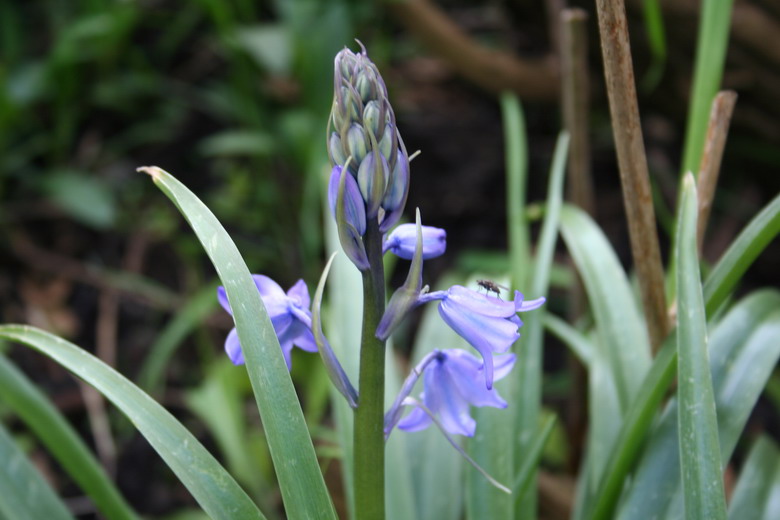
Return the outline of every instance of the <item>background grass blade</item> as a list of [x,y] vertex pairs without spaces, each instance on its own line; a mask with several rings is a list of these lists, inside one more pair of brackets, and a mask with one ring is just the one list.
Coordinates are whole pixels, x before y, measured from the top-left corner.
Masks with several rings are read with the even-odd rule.
[[704,287],[704,296],[706,304],[707,315],[711,316],[725,300],[753,262],[766,247],[780,232],[780,195],[778,195],[757,215],[750,222],[728,248],[707,278]]
[[725,498],[722,480],[722,467],[714,395],[707,348],[707,331],[696,244],[697,199],[693,176],[689,175],[685,178],[677,234],[676,250],[677,262],[678,313],[677,341],[678,347],[678,415],[679,427],[678,432],[686,520],[717,520],[726,518]]
[[132,520],[138,518],[115,487],[106,473],[74,429],[36,386],[4,356],[0,356],[0,399],[21,418],[52,454],[71,477],[94,502],[103,515],[110,520]]
[[725,61],[726,50],[728,43],[733,0],[704,0],[702,7],[697,44],[694,75],[691,91],[683,156],[682,173],[691,172],[697,177],[704,145],[711,103],[720,87]]
[[[27,345],[46,355],[94,387],[119,408],[134,424],[189,490],[200,505],[212,518],[229,520],[237,518],[258,519],[265,518],[255,505],[233,479],[189,431],[159,404],[123,376],[95,357],[76,346],[58,337],[36,328],[22,325],[1,325],[0,337]],[[36,518],[49,518],[44,515]]]
[[[507,380],[498,383],[497,389],[505,396],[510,406],[506,413],[497,414],[495,410],[477,410],[474,415],[478,425],[477,436],[484,439],[482,446],[476,439],[469,441],[469,446],[477,463],[499,481],[509,484],[517,464],[513,451],[520,451],[533,440],[536,431],[541,403],[541,349],[528,345],[520,350],[513,373]],[[509,273],[512,289],[527,290],[526,283],[529,278],[530,253],[529,230],[526,214],[527,201],[528,145],[524,115],[519,99],[515,94],[504,93],[500,99],[505,147],[507,223],[509,252]],[[468,511],[471,518],[484,518],[497,515],[508,517],[514,516],[520,519],[536,518],[537,500],[534,483],[531,487],[535,490],[525,497],[507,496],[498,492],[486,483],[472,469],[466,469],[469,480],[469,495],[475,499],[469,500]],[[503,434],[497,439],[490,441],[482,435],[482,431],[507,431],[515,427],[515,439]],[[513,402],[524,402],[524,407],[515,409]]]
[[[407,436],[407,446],[412,474],[412,481],[418,518],[423,519],[460,520],[462,516],[464,506],[463,497],[463,483],[464,461],[446,441],[438,429],[432,427],[422,431],[410,433],[399,431],[393,432],[393,436],[398,435]],[[415,366],[421,359],[435,348],[449,348],[462,345],[463,341],[440,317],[436,305],[429,305],[424,309],[419,330],[416,336],[410,366]],[[439,281],[440,287],[448,287],[460,282],[456,277],[446,275]],[[417,391],[412,394],[416,396],[423,386],[418,382]]]
[[0,422],[0,459],[3,463],[3,468],[0,472],[0,515],[8,519],[21,520],[73,520],[73,517],[60,499],[27,457],[16,444],[4,426]]
[[780,514],[780,451],[772,440],[763,436],[755,442],[743,467],[732,496],[729,512],[728,520],[757,520],[777,518]]
[[[524,337],[513,346],[518,360],[515,372],[507,382],[510,392],[507,397],[510,402],[517,403],[512,414],[505,414],[506,419],[514,419],[514,424],[507,429],[498,430],[512,442],[513,463],[509,477],[513,480],[524,464],[536,439],[539,425],[542,400],[542,354],[543,332],[542,320],[545,309],[523,316],[526,323],[521,333]],[[514,288],[525,292],[529,299],[547,295],[549,291],[550,273],[559,230],[561,208],[563,197],[563,186],[570,139],[568,133],[562,132],[558,137],[550,168],[544,218],[540,233],[532,278],[525,284],[521,285],[521,279],[515,278],[518,264],[529,265],[530,257],[521,258],[518,254],[511,254]],[[514,501],[514,517],[532,519],[538,516],[535,506],[536,500],[536,473],[534,469],[529,477],[530,481],[524,493],[501,499]],[[496,451],[496,456],[501,456],[501,451],[495,444],[491,444],[491,449]],[[493,412],[485,409],[483,413],[488,414]],[[488,443],[496,442],[486,439]]]
[[594,317],[597,333],[589,369],[589,403],[591,428],[588,438],[588,488],[579,495],[588,503],[578,503],[578,510],[587,511],[594,492],[604,473],[604,469],[613,450],[622,425],[622,419],[630,404],[639,392],[642,382],[650,367],[650,347],[648,337],[627,278],[613,250],[601,231],[587,214],[574,206],[564,206],[561,213],[561,232],[584,283]]
[[609,362],[612,375],[619,393],[621,410],[625,410],[638,391],[641,383],[651,364],[650,348],[646,330],[643,323],[627,278],[613,250],[603,233],[588,215],[574,206],[564,205],[561,214],[561,231],[569,251],[583,280],[598,331],[599,342]]
[[150,348],[138,377],[139,386],[148,392],[154,395],[160,388],[164,379],[165,370],[172,356],[190,332],[197,326],[217,307],[216,293],[217,283],[213,282],[201,289],[178,311],[175,316],[161,331]]
[[272,325],[249,271],[235,245],[211,211],[191,192],[171,175],[155,166],[143,170],[151,176],[157,186],[173,201],[192,227],[210,258],[226,289],[246,361],[246,366],[265,431],[288,518],[335,518],[335,512],[321,473],[307,426]]

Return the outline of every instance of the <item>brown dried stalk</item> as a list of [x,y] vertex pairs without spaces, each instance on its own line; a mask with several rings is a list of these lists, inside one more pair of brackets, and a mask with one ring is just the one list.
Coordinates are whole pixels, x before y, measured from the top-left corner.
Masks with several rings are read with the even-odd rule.
[[715,97],[712,104],[706,139],[701,162],[701,167],[697,181],[698,203],[697,241],[699,251],[701,252],[704,237],[717,184],[721,163],[731,119],[738,94],[733,91],[721,91]]
[[629,230],[630,241],[651,343],[656,350],[670,330],[666,308],[664,279],[649,180],[647,163],[640,122],[625,10],[623,0],[597,0],[598,21],[612,123]]

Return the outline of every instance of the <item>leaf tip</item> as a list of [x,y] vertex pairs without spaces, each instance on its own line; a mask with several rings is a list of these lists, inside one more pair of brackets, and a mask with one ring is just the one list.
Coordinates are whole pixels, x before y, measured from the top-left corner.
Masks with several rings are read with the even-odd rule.
[[154,181],[158,180],[161,175],[162,175],[163,171],[162,169],[156,166],[143,166],[136,168],[137,172],[145,173],[151,177]]

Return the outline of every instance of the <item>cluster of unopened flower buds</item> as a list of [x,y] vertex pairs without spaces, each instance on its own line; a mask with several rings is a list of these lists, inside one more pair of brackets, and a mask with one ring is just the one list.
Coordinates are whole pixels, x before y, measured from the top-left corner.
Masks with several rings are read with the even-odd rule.
[[359,269],[366,271],[369,267],[363,240],[368,223],[376,222],[381,233],[388,231],[397,223],[405,207],[409,189],[409,157],[396,125],[395,115],[389,102],[387,88],[376,67],[363,50],[356,54],[345,48],[335,57],[334,84],[334,98],[329,124],[328,149],[332,169],[328,192],[330,205],[337,222],[340,240],[346,253]]

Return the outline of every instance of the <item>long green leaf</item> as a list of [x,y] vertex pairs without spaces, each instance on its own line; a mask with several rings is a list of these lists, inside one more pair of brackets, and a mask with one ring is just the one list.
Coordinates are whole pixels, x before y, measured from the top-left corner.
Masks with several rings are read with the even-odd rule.
[[[780,343],[775,340],[780,332],[780,293],[773,290],[764,290],[752,294],[741,301],[713,328],[710,338],[710,369],[716,394],[721,459],[725,461],[730,458],[751,411],[780,356]],[[630,484],[621,501],[620,520],[627,520],[646,515],[651,518],[674,518],[683,516],[682,489],[680,483],[680,461],[677,428],[678,402],[673,398],[652,431]]]
[[[652,368],[641,384],[641,390],[624,421],[619,438],[612,452],[608,468],[596,494],[597,500],[591,514],[594,519],[612,518],[612,511],[629,469],[638,455],[639,448],[660,403],[676,372],[677,356],[675,338],[673,334],[667,340],[654,361]],[[704,298],[708,316],[717,309],[755,259],[780,231],[780,196],[778,196],[753,219],[732,244],[713,270],[704,285]]]
[[[599,228],[585,212],[573,206],[564,206],[561,215],[561,229],[563,237],[582,277],[594,315],[597,333],[591,360],[589,382],[589,401],[591,430],[588,437],[590,490],[582,495],[589,502],[597,485],[600,481],[622,424],[622,419],[632,401],[639,392],[641,383],[650,368],[650,348],[646,330],[643,324],[627,278],[613,250]],[[585,504],[579,504],[578,509],[588,510]]]
[[728,248],[709,275],[704,286],[704,295],[708,317],[712,315],[724,301],[753,262],[766,247],[780,232],[780,195],[778,195],[755,216]]
[[36,328],[22,325],[1,325],[0,337],[27,345],[46,355],[94,387],[119,408],[135,425],[189,490],[201,506],[212,518],[228,520],[238,518],[265,518],[241,488],[190,432],[159,404],[119,373],[89,353],[58,337]]
[[696,52],[694,76],[691,91],[683,156],[682,173],[691,172],[697,177],[705,140],[711,104],[720,86],[729,36],[731,12],[733,0],[703,0]]
[[522,496],[533,481],[532,476],[535,474],[537,466],[543,454],[544,448],[552,432],[556,422],[556,418],[553,414],[546,418],[541,426],[537,435],[525,456],[523,463],[515,477],[514,484],[512,488],[513,493]]
[[686,520],[717,520],[726,518],[726,505],[722,479],[723,466],[721,461],[714,393],[712,385],[707,347],[707,331],[696,243],[697,199],[693,175],[688,175],[684,183],[681,209],[678,224],[676,249],[677,254],[678,322],[677,333],[678,355],[678,414],[679,428],[678,433]]
[[74,520],[72,516],[63,503],[22,451],[18,447],[2,424],[0,422],[0,459],[3,463],[3,467],[0,473],[0,516],[15,520]]
[[619,394],[621,410],[625,411],[639,390],[641,383],[651,364],[651,358],[648,337],[627,278],[612,248],[603,233],[587,214],[574,206],[564,205],[561,215],[561,231],[568,248],[582,277],[594,316],[600,344],[610,364],[610,368]]
[[[497,414],[495,410],[479,409],[474,413],[478,425],[477,438],[469,441],[469,448],[478,464],[499,481],[508,483],[515,471],[516,460],[514,453],[530,443],[536,431],[541,400],[541,369],[540,354],[530,345],[518,356],[512,379],[499,382],[496,388],[507,396],[509,402],[523,402],[525,407],[514,409],[513,405],[504,413]],[[500,97],[505,145],[507,222],[510,276],[513,289],[526,290],[526,283],[529,278],[530,253],[529,228],[526,215],[528,171],[528,142],[523,111],[519,98],[515,94],[505,93]],[[508,517],[514,516],[522,520],[536,517],[536,493],[530,493],[518,504],[518,498],[500,493],[472,470],[467,468],[468,503],[467,518]],[[482,431],[510,431],[515,429],[515,437],[503,434],[496,439],[481,434]]]
[[114,486],[106,473],[73,428],[35,385],[4,356],[0,356],[0,399],[19,415],[68,473],[91,498],[99,510],[110,520],[132,520],[138,518]]
[[780,517],[780,451],[774,443],[769,438],[762,436],[754,444],[744,465],[733,493],[729,511],[729,520],[768,520]]
[[273,327],[249,271],[235,245],[211,211],[190,191],[170,174],[156,167],[142,169],[151,176],[155,183],[176,205],[192,227],[210,258],[223,283],[232,309],[248,372],[263,423],[288,518],[335,518],[336,514],[321,473],[308,430]]
[[[514,349],[518,359],[516,371],[512,378],[510,399],[517,403],[513,424],[507,421],[503,428],[504,435],[514,443],[510,478],[514,478],[523,466],[535,440],[539,426],[542,395],[542,348],[543,339],[542,312],[536,312],[523,317],[526,321],[523,332],[525,337],[515,344]],[[522,279],[513,278],[514,288],[527,292],[529,297],[534,298],[547,295],[549,290],[550,273],[559,230],[565,172],[569,146],[569,135],[563,131],[558,137],[550,168],[544,218],[541,229],[530,287],[521,286]],[[500,497],[501,500],[510,500],[514,502],[515,518],[536,518],[536,471],[532,471],[529,484],[524,491],[513,497]],[[515,263],[528,264],[528,258],[520,258],[514,253],[511,257],[513,276],[519,268]],[[501,447],[493,443],[488,445],[494,452],[494,457],[503,457]],[[493,472],[492,468],[486,467],[489,472]],[[508,413],[505,418],[512,419]],[[492,473],[500,480],[499,475]]]

